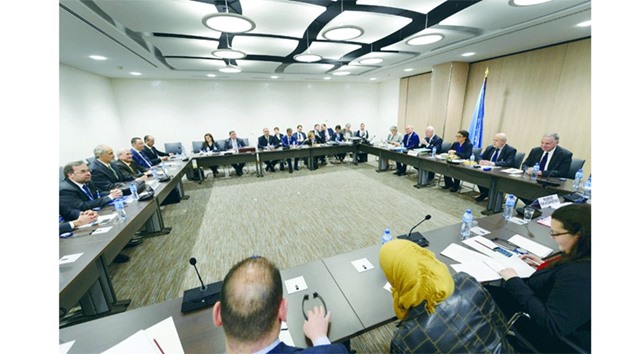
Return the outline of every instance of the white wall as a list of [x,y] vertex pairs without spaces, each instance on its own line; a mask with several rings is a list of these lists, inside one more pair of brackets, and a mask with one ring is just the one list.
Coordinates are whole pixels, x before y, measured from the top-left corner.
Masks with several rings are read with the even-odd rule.
[[[109,79],[90,74],[65,66],[61,66],[60,84],[61,90],[60,130],[61,138],[60,163],[91,156],[95,145],[102,143],[108,144],[116,150],[130,146],[129,140],[135,136],[142,137],[147,134],[155,136],[157,146],[163,149],[165,142],[183,142],[187,150],[191,150],[191,140],[201,140],[206,131],[212,133],[216,139],[227,138],[229,130],[236,130],[239,137],[249,137],[254,146],[264,127],[280,127],[282,134],[288,126],[294,129],[297,124],[302,124],[307,132],[316,123],[327,123],[329,127],[350,122],[355,130],[363,121],[371,134],[381,138],[387,135],[389,126],[397,123],[399,80],[380,84],[376,83],[295,82],[277,81],[264,82],[238,81]],[[93,134],[83,134],[87,128]],[[78,139],[68,139],[74,136]]]

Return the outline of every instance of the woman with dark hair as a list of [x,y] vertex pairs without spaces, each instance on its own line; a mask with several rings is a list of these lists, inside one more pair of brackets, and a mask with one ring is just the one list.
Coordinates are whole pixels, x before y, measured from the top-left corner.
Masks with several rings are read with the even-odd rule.
[[559,255],[544,261],[530,254],[521,256],[526,262],[537,269],[529,279],[521,279],[511,267],[499,272],[505,281],[502,288],[487,287],[507,317],[517,312],[526,312],[531,319],[516,321],[517,331],[540,352],[561,352],[572,351],[561,338],[567,339],[581,348],[589,352],[591,347],[591,208],[589,204],[570,204],[554,211],[551,217],[550,235],[556,242],[561,251]]
[[[207,132],[204,136],[204,140],[201,151],[207,153],[219,152],[219,149],[217,145],[214,141],[212,134],[208,133]],[[218,171],[218,167],[220,166],[209,166],[213,173],[213,176],[216,177],[219,172]]]
[[[472,153],[473,149],[473,145],[469,139],[469,135],[468,131],[464,130],[459,130],[456,135],[456,140],[450,147],[448,151],[448,155],[455,155],[462,159],[469,159]],[[445,185],[442,189],[449,189],[453,192],[457,192],[459,190],[461,181],[447,176],[444,176]]]

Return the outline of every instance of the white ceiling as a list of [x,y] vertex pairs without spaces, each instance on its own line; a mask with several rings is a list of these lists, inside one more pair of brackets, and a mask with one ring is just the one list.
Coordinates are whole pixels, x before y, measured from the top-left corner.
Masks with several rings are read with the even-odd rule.
[[[59,0],[59,43],[60,63],[110,78],[195,79],[214,80],[206,75],[214,74],[217,79],[238,80],[268,80],[276,74],[279,80],[323,80],[327,78],[341,82],[383,81],[431,71],[433,65],[454,61],[472,62],[592,36],[590,27],[575,27],[580,23],[591,19],[591,0],[556,0],[529,7],[514,6],[510,0],[231,0]],[[203,25],[202,20],[206,15],[226,11],[226,3],[230,12],[239,12],[257,25],[250,33],[228,34],[229,47],[245,52],[247,56],[232,63],[243,69],[241,73],[227,74],[217,71],[227,64],[211,52],[227,45],[227,35],[210,29]],[[364,35],[346,42],[329,41],[322,36],[326,29],[345,25],[353,25],[364,29]],[[405,43],[410,39],[425,34],[440,34],[445,38],[433,44],[412,46]],[[319,63],[296,62],[293,56],[307,51],[324,57]],[[371,65],[360,64],[360,59],[381,58],[383,62]],[[100,55],[106,57],[105,61],[92,60],[89,55]],[[352,73],[347,76],[332,75],[346,70]],[[462,57],[464,52],[476,52],[472,57]],[[132,76],[130,72],[140,72],[141,76]]]

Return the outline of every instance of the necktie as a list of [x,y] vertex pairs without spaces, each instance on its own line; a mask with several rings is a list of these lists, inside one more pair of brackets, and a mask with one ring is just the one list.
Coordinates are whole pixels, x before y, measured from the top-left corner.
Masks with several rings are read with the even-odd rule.
[[132,164],[128,164],[128,166],[132,172],[132,174],[136,174],[136,173],[135,169],[130,165]]
[[152,165],[149,160],[145,157],[143,152],[139,152],[138,154],[147,165],[149,168],[153,166]]
[[545,171],[545,168],[547,164],[547,160],[548,154],[549,153],[545,152],[544,153],[539,165],[540,165],[540,172]]
[[94,200],[94,198],[87,185],[85,183],[82,187],[83,190],[87,196],[88,196],[90,200]]
[[110,169],[110,170],[113,174],[118,181],[119,179],[119,178],[117,174],[113,168],[112,169],[111,165],[106,165],[107,168]]
[[492,162],[496,162],[498,157],[499,151],[498,149],[495,149],[495,151],[491,159]]

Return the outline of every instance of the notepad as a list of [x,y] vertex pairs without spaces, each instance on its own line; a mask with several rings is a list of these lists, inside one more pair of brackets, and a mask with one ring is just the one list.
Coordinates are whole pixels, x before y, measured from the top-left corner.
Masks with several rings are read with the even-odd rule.
[[539,257],[540,258],[544,258],[551,254],[553,251],[552,249],[543,245],[539,243],[528,239],[520,235],[516,234],[517,235],[512,236],[508,241],[520,247],[525,249],[529,252]]

